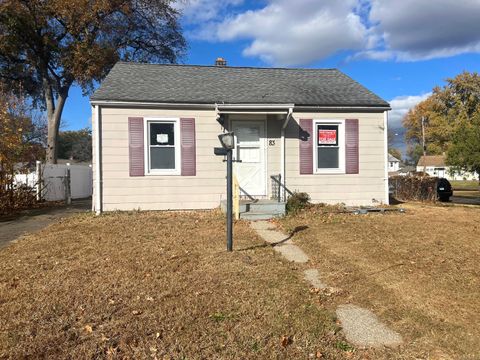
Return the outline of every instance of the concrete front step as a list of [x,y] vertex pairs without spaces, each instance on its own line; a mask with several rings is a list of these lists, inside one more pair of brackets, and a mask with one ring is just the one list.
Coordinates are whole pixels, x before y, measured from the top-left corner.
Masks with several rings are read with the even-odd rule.
[[262,212],[250,212],[252,211],[248,212],[240,213],[240,219],[245,220],[253,221],[264,220],[268,220],[277,217],[283,216],[285,214],[260,213]]
[[[285,215],[285,203],[272,200],[260,200],[256,201],[246,200],[240,200],[240,218],[248,220],[264,220]],[[226,200],[221,200],[221,209],[225,214],[226,210]]]

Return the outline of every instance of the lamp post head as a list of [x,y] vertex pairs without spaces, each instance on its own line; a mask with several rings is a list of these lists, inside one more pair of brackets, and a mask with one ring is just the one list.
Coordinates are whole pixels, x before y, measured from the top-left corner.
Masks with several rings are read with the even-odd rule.
[[225,150],[230,150],[234,149],[235,145],[234,137],[234,133],[233,132],[229,132],[227,133],[218,135],[218,137],[223,148],[227,149]]

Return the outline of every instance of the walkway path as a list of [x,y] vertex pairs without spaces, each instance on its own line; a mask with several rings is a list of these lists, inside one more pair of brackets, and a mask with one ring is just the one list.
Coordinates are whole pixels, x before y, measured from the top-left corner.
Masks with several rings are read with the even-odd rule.
[[24,211],[20,214],[8,220],[0,220],[0,249],[5,246],[10,242],[29,232],[37,231],[62,218],[81,212],[85,212],[91,210],[91,202],[90,198],[85,200],[74,200],[71,205],[67,206],[49,207]]
[[[402,339],[400,335],[383,324],[371,311],[352,304],[339,305],[336,311],[338,319],[341,323],[346,339],[351,343],[360,347],[380,347],[384,346],[391,347],[402,344]],[[283,255],[287,260],[298,263],[304,264],[308,264],[309,258],[303,250],[292,242],[291,237],[284,234],[277,230],[275,226],[267,221],[259,221],[251,223],[252,228],[266,241],[274,246],[274,249]],[[304,277],[314,288],[323,289],[329,288],[320,278],[318,269],[312,268],[306,268],[304,271]]]

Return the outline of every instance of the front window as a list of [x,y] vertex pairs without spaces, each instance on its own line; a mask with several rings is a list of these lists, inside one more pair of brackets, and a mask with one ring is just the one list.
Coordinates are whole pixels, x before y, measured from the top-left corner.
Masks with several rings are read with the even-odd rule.
[[343,160],[344,154],[343,123],[331,123],[317,122],[315,126],[316,132],[316,145],[315,149],[316,167],[316,173],[337,173],[344,172],[344,162]]
[[146,154],[149,174],[177,174],[179,167],[179,149],[180,149],[178,133],[178,122],[175,118],[171,120],[147,120],[146,128],[147,132],[146,137],[148,146],[148,150]]

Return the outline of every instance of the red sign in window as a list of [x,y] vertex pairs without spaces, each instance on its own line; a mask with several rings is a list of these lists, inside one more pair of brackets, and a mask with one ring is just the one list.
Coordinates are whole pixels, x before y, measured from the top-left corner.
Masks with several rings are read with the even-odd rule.
[[321,145],[336,145],[337,143],[337,132],[336,130],[326,129],[319,129],[318,132],[318,144]]

